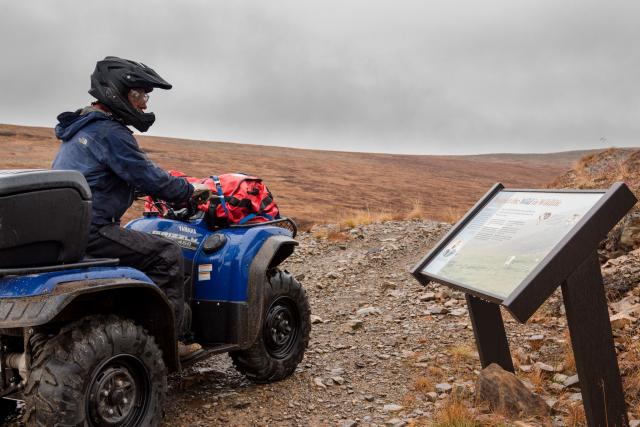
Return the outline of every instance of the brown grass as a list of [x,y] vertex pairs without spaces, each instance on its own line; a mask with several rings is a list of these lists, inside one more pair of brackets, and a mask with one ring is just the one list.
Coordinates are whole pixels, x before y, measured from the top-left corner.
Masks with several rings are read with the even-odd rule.
[[[308,221],[319,223],[333,221],[339,212],[370,210],[376,212],[387,211],[390,217],[421,214],[424,218],[454,221],[464,212],[496,182],[503,182],[506,186],[520,188],[544,186],[550,178],[565,171],[582,153],[560,153],[552,155],[421,156],[337,152],[215,142],[209,142],[156,137],[136,136],[142,148],[149,151],[149,157],[163,168],[180,170],[191,176],[201,177],[229,172],[242,171],[261,176],[270,188],[283,214],[302,222]],[[0,168],[49,168],[59,145],[51,129],[5,125],[0,125]],[[126,221],[140,215],[140,206],[136,205],[126,216]],[[419,209],[416,200],[421,201]]]
[[446,375],[445,371],[441,368],[437,366],[431,366],[428,368],[428,372],[432,379],[433,379],[437,382],[439,382],[444,379]]
[[438,410],[435,415],[434,427],[481,427],[482,425],[476,418],[464,402],[452,395],[446,402],[445,405]]
[[630,410],[634,413],[636,418],[640,418],[640,343],[636,343],[632,348],[630,348],[626,355],[625,362],[629,367],[628,372],[624,380],[625,395],[630,399]]
[[312,235],[317,239],[322,240],[327,240],[333,242],[344,242],[350,240],[349,234],[343,231],[330,229],[324,227],[312,231]]
[[534,387],[534,391],[537,393],[541,393],[544,392],[544,386],[546,379],[543,373],[540,369],[535,369],[526,376],[530,382]]
[[457,222],[463,217],[466,212],[466,210],[459,207],[454,207],[448,206],[441,211],[437,213],[433,219],[451,224],[453,224]]
[[570,334],[567,329],[564,334],[563,353],[563,359],[564,369],[572,372],[576,372],[576,366],[571,341]]
[[402,401],[402,405],[406,408],[414,408],[416,404],[417,400],[416,396],[412,393],[408,393],[403,396]]
[[474,359],[474,350],[471,346],[467,345],[457,345],[450,348],[449,351],[453,359],[454,363],[466,362]]
[[375,223],[381,223],[395,219],[392,214],[388,212],[374,212],[367,210],[362,210],[360,211],[351,212],[341,217],[338,221],[341,227],[349,228],[348,229],[363,225],[369,225]]
[[574,403],[567,406],[567,415],[562,419],[567,427],[582,427],[586,425],[586,419],[582,403]]
[[421,377],[416,378],[413,385],[413,389],[419,392],[426,393],[436,390],[432,380],[428,377],[424,376],[419,376]]
[[414,199],[411,204],[411,210],[406,214],[405,219],[409,220],[416,219],[421,219],[425,218],[425,214],[422,203],[419,199]]

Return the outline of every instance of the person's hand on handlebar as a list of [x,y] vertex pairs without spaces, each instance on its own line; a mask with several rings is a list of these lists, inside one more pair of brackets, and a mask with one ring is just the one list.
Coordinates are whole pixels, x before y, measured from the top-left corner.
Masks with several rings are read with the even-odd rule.
[[191,198],[199,203],[203,203],[207,201],[210,197],[211,191],[208,185],[201,183],[192,183],[194,190]]

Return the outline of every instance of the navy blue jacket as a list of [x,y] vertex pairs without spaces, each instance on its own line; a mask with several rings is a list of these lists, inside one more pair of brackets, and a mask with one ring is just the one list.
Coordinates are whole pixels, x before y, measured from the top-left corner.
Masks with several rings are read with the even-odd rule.
[[130,130],[111,116],[96,110],[83,114],[79,111],[75,112],[65,112],[58,116],[59,122],[55,129],[56,136],[63,141],[52,166],[53,169],[78,170],[85,176],[92,191],[92,216],[91,233],[93,234],[102,226],[109,223],[119,223],[121,217],[133,202],[135,190],[170,201],[178,202],[187,200],[193,194],[193,187],[184,179],[173,177],[150,161],[138,145]]

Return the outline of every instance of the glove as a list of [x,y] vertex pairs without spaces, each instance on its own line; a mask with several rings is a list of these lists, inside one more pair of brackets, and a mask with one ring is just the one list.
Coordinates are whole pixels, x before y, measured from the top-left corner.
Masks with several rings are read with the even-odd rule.
[[202,202],[207,201],[210,197],[210,189],[208,185],[200,183],[192,183],[194,190],[192,196],[193,199]]

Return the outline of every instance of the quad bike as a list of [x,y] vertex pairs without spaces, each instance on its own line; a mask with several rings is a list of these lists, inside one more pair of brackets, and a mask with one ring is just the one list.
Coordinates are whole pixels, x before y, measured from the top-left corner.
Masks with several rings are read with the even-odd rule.
[[238,370],[256,383],[278,381],[292,374],[303,357],[310,334],[310,309],[305,291],[290,273],[277,267],[294,251],[296,227],[290,219],[222,228],[211,226],[203,215],[190,208],[170,209],[170,215],[142,217],[126,225],[132,229],[158,235],[175,241],[183,250],[186,274],[187,315],[193,340],[204,347],[187,361],[178,358],[174,314],[164,293],[143,273],[135,269],[118,265],[118,259],[93,259],[84,257],[91,216],[91,194],[85,178],[76,171],[0,171],[0,408],[3,416],[11,412],[17,401],[24,401],[23,419],[26,425],[148,426],[160,424],[167,388],[167,374],[214,354],[228,352]]

